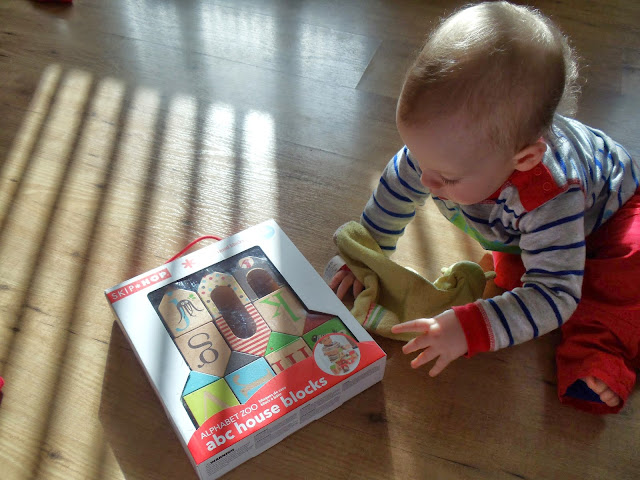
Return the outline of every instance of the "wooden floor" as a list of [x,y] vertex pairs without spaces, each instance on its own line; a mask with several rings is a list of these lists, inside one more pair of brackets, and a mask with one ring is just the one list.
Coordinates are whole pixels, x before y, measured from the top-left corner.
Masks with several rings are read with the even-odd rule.
[[[23,0],[0,1],[0,373],[6,380],[0,412],[0,479],[191,479],[196,477],[129,345],[115,322],[102,290],[163,263],[195,237],[206,234],[225,236],[274,217],[319,273],[334,252],[331,235],[344,222],[357,219],[383,166],[401,144],[394,123],[395,103],[405,68],[434,20],[464,2],[404,0],[359,1],[355,0],[77,0],[75,6],[45,5]],[[556,397],[553,352],[559,338],[557,332],[525,345],[456,362],[434,380],[424,370],[412,371],[397,342],[380,339],[389,359],[384,381],[225,476],[229,479],[628,479],[640,477],[640,394],[634,395],[621,415],[599,418],[561,406]],[[582,58],[583,91],[578,118],[609,133],[636,155],[640,155],[640,3],[636,1],[548,1],[532,2],[555,19],[571,37]],[[429,207],[419,214],[400,243],[397,260],[435,279],[441,267],[462,259],[481,260],[483,252]]]

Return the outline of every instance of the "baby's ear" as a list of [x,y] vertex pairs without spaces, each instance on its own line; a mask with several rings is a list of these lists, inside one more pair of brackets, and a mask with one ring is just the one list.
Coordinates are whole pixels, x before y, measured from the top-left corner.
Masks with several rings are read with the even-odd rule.
[[514,168],[520,171],[526,171],[530,170],[540,163],[548,147],[542,138],[536,142],[525,147],[518,152],[513,158]]

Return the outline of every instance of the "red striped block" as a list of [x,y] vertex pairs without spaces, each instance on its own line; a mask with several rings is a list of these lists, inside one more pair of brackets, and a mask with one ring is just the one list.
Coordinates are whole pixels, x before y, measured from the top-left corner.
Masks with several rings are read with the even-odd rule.
[[235,335],[223,317],[220,317],[214,321],[232,350],[258,356],[262,356],[265,354],[271,332],[270,328],[252,304],[250,303],[244,306],[249,314],[250,314],[256,325],[256,333],[248,338],[240,338]]

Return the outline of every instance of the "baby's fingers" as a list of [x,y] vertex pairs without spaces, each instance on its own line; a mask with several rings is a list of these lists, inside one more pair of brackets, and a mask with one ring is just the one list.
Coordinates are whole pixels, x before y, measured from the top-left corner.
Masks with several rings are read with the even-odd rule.
[[339,286],[336,292],[337,297],[342,300],[346,295],[353,284],[355,279],[354,275],[347,275],[342,281]]
[[333,290],[335,291],[345,277],[349,272],[346,270],[339,270],[333,277],[330,281],[329,283],[329,287]]
[[416,369],[428,363],[437,357],[439,355],[432,348],[428,348],[422,352],[415,358],[411,362],[412,368]]
[[405,344],[402,348],[403,353],[408,354],[416,351],[425,349],[431,346],[432,340],[429,333],[424,334],[416,337]]
[[392,333],[420,332],[426,332],[430,329],[432,324],[434,323],[434,319],[418,319],[409,321],[395,325],[391,329]]
[[430,377],[434,377],[436,376],[440,373],[451,363],[451,359],[448,359],[440,355],[434,365],[429,372]]
[[355,279],[353,286],[354,299],[355,298],[357,298],[364,289],[364,286],[359,280]]

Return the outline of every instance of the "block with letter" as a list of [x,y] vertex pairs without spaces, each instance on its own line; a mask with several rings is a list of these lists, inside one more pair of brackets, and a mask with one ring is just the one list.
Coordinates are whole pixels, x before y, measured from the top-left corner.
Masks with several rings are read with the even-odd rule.
[[307,311],[290,289],[286,287],[282,287],[261,298],[254,302],[255,306],[269,326],[272,331],[297,336],[301,336],[304,330]]
[[259,359],[245,366],[229,375],[225,378],[230,387],[240,402],[244,403],[262,386],[275,376],[270,366],[264,358]]
[[[381,379],[384,368],[385,355],[276,224],[269,221],[165,264],[111,288],[105,292],[169,417],[201,480],[215,480],[233,468]],[[340,385],[343,378],[352,378],[349,384]]]
[[214,382],[183,396],[183,400],[197,425],[202,425],[208,418],[225,409],[235,405],[239,405],[238,400],[224,379],[220,379]]
[[192,370],[206,374],[220,377],[224,376],[231,351],[221,334],[212,321],[175,338],[175,343],[189,366]]
[[297,363],[304,360],[312,355],[312,351],[302,338],[298,338],[295,342],[290,343],[282,348],[266,355],[265,358],[272,368],[276,375]]
[[208,322],[213,321],[211,316],[198,295],[192,291],[179,288],[174,289],[170,288],[165,293],[159,305],[158,310],[170,334],[174,338]]

